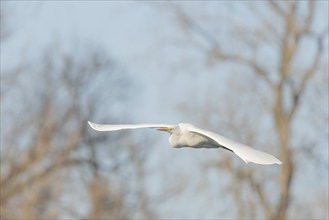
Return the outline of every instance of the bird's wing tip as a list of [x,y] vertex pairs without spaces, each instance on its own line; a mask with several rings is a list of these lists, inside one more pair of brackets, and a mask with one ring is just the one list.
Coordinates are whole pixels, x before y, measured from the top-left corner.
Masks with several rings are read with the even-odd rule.
[[90,126],[92,128],[96,130],[96,124],[92,123],[93,122],[88,121],[88,123]]

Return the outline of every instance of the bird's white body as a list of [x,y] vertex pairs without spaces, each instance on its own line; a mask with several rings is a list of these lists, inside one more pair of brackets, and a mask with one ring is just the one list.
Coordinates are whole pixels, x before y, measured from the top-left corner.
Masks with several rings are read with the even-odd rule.
[[200,148],[205,148],[205,144],[209,141],[204,137],[195,133],[190,132],[190,127],[191,129],[193,125],[185,123],[182,123],[175,127],[172,133],[169,138],[169,143],[172,147],[177,148],[185,147]]
[[198,148],[223,148],[230,151],[234,153],[247,163],[250,162],[267,165],[272,164],[281,164],[281,161],[271,155],[254,149],[248,146],[239,143],[222,136],[213,132],[205,130],[198,128],[191,124],[185,123],[181,123],[177,125],[160,124],[156,124],[122,125],[104,125],[96,124],[88,122],[92,128],[98,131],[113,131],[125,129],[152,128],[171,133],[169,139],[169,143],[172,147],[177,148],[185,147]]

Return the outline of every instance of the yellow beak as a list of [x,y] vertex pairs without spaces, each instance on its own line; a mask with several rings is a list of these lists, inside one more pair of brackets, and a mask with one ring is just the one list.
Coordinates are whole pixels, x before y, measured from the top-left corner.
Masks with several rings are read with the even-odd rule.
[[172,128],[166,127],[165,127],[161,127],[163,128],[159,128],[156,130],[169,132],[173,129]]

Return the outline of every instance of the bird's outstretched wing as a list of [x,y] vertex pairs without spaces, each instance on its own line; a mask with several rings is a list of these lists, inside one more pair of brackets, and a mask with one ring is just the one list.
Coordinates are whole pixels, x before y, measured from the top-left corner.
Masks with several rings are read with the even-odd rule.
[[114,131],[126,129],[130,129],[147,128],[152,128],[156,129],[161,128],[169,128],[173,127],[173,125],[163,124],[140,124],[136,125],[132,124],[120,124],[112,125],[108,124],[106,125],[96,124],[89,121],[88,120],[89,125],[95,130],[100,131]]
[[190,129],[190,131],[203,136],[211,140],[216,142],[221,146],[223,146],[231,150],[238,156],[247,163],[252,162],[258,164],[270,165],[271,164],[283,164],[280,160],[273,156],[267,153],[256,150],[248,146],[239,143],[222,136],[213,132],[201,129],[194,126],[193,125]]

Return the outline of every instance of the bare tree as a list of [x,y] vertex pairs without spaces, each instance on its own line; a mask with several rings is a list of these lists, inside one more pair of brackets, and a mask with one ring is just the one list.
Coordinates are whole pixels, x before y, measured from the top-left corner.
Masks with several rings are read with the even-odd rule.
[[[227,49],[227,45],[216,37],[216,33],[206,25],[202,26],[202,21],[199,21],[181,7],[174,5],[177,17],[184,31],[191,37],[197,36],[207,44],[197,43],[197,48],[207,57],[209,66],[215,63],[238,65],[245,72],[251,71],[254,75],[253,79],[262,83],[262,95],[251,91],[243,91],[250,96],[260,96],[267,105],[261,107],[271,118],[279,149],[282,166],[280,170],[278,182],[279,195],[276,201],[270,199],[270,192],[265,188],[269,187],[259,175],[266,177],[266,173],[260,173],[236,166],[229,159],[218,162],[216,166],[233,174],[234,181],[242,181],[257,195],[261,205],[263,214],[269,219],[284,219],[288,217],[287,211],[291,203],[292,183],[296,173],[297,164],[294,158],[298,151],[302,150],[300,145],[297,149],[293,144],[296,130],[293,126],[299,111],[303,108],[302,104],[309,85],[314,85],[312,81],[316,75],[327,75],[322,66],[327,66],[328,58],[324,55],[325,42],[328,38],[328,25],[320,28],[315,26],[315,19],[320,6],[314,1],[301,2],[295,1],[284,2],[270,1],[262,3],[241,4],[258,20],[259,24],[248,28],[226,21],[231,27],[231,49]],[[253,123],[246,120],[250,115],[237,119],[240,110],[229,107],[230,103],[225,102],[226,109],[224,114],[232,122],[225,125],[232,129],[238,131],[241,124],[246,123],[252,127]],[[247,202],[250,207],[245,207],[246,203],[241,203],[242,199],[241,190],[232,185],[236,200],[239,207],[239,217],[254,217],[255,213],[251,211],[256,209],[252,201]],[[215,126],[208,121],[211,116],[222,111],[218,105],[213,106],[208,103],[207,108],[204,112],[205,122],[210,126]],[[264,63],[258,54],[265,48],[269,48],[273,58],[278,57],[277,63]],[[300,64],[304,54],[299,51],[305,50],[305,42],[312,44],[307,49],[310,53],[307,57],[307,64]],[[313,152],[312,140],[304,140],[305,147]],[[250,144],[254,143],[255,135],[251,133],[245,140]],[[243,45],[243,51],[238,50],[233,45]],[[235,89],[233,81],[230,89],[231,93]],[[240,125],[235,127],[231,123],[235,121]],[[226,100],[232,99],[232,95],[226,97]],[[246,214],[246,209],[251,210]],[[244,117],[245,122],[241,121]]]
[[[141,180],[143,176],[137,175],[133,176],[128,174],[142,169],[146,151],[135,152],[127,147],[121,146],[130,139],[128,133],[118,136],[113,148],[105,145],[109,137],[103,134],[90,135],[87,124],[88,119],[109,120],[110,106],[118,100],[125,101],[125,95],[121,91],[129,91],[130,85],[122,70],[99,48],[86,45],[87,50],[74,53],[52,47],[44,52],[40,57],[40,62],[29,63],[23,68],[18,67],[13,70],[2,70],[2,78],[6,92],[2,97],[1,128],[1,198],[0,214],[2,218],[56,218],[68,215],[81,218],[127,218],[134,215],[136,211],[128,211],[140,205],[138,199],[131,202],[130,197],[135,194],[147,197],[146,191],[136,192],[131,188],[134,184],[143,188]],[[126,165],[127,160],[142,164],[135,167]],[[88,211],[81,212],[80,206],[89,206]],[[62,201],[74,201],[63,208]],[[79,195],[85,195],[86,200],[78,200]],[[137,208],[142,216],[147,208],[143,209]],[[136,143],[130,140],[130,148],[134,148]],[[131,181],[125,181],[124,176],[129,176]],[[5,120],[2,114],[6,114]],[[110,119],[114,121],[119,119]]]

